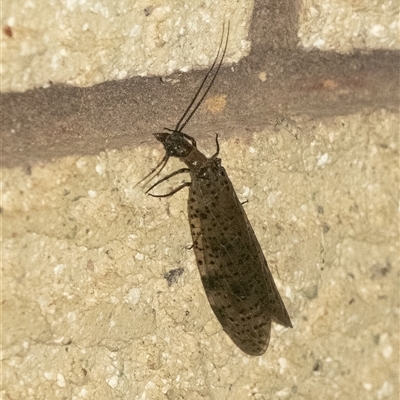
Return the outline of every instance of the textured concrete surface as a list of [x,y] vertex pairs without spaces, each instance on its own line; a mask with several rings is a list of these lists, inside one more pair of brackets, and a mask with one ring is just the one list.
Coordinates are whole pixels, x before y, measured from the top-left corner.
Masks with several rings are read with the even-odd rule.
[[[378,51],[367,54],[347,56],[326,53],[277,50],[267,50],[258,48],[257,52],[231,67],[223,69],[206,102],[192,120],[188,128],[191,134],[198,138],[214,136],[217,131],[226,138],[242,136],[275,124],[276,117],[305,114],[316,119],[325,116],[343,115],[360,112],[364,110],[385,108],[394,112],[398,110],[399,98],[398,66],[400,62],[399,53]],[[90,88],[70,88],[59,86],[22,93],[8,93],[2,95],[2,142],[5,149],[1,160],[2,166],[11,167],[23,165],[27,170],[37,164],[68,155],[94,155],[107,149],[118,149],[137,146],[145,143],[156,146],[157,142],[151,134],[165,127],[173,127],[187,106],[206,72],[202,71],[188,74],[176,74],[163,81],[158,78],[137,78],[115,82],[110,82]],[[214,99],[224,99],[225,105],[222,112],[211,112],[210,100]]]
[[299,29],[298,34],[301,45],[308,49],[317,48],[325,51],[330,50],[341,53],[347,53],[355,50],[380,49],[400,49],[399,34],[400,24],[399,13],[400,9],[398,1],[388,0],[359,0],[355,1],[339,0],[303,0],[299,17]]
[[[145,146],[123,151],[104,152],[96,156],[67,157],[31,170],[29,175],[20,167],[3,173],[3,391],[10,398],[59,398],[120,399],[200,399],[287,398],[396,399],[398,394],[398,229],[396,224],[398,189],[398,115],[383,111],[315,120],[278,120],[274,128],[257,132],[249,138],[222,141],[221,156],[241,199],[248,200],[245,207],[266,255],[295,327],[289,330],[274,325],[269,349],[263,357],[248,357],[239,351],[222,331],[207,302],[195,265],[186,213],[186,191],[181,192],[170,199],[151,199],[136,183],[162,156],[162,148]],[[198,143],[209,155],[214,151],[213,137]],[[183,273],[170,285],[164,274],[183,268]],[[168,191],[176,182],[168,182],[159,190]],[[168,171],[175,169],[180,164],[171,162]]]
[[[399,258],[398,206],[399,192],[399,53],[385,49],[348,55],[316,51],[304,52],[297,36],[301,11],[296,2],[255,2],[249,38],[253,49],[247,58],[223,71],[204,105],[186,130],[197,138],[199,148],[209,155],[215,152],[215,132],[220,134],[221,158],[250,218],[293,322],[293,330],[273,325],[270,347],[263,357],[248,357],[238,350],[222,330],[208,304],[195,265],[187,219],[185,190],[166,200],[145,196],[146,185],[135,186],[163,156],[162,147],[150,134],[175,124],[205,71],[160,78],[137,78],[105,83],[91,88],[74,88],[54,85],[46,89],[2,94],[2,202],[1,207],[2,245],[2,397],[13,399],[264,399],[397,399],[399,395]],[[166,193],[185,178],[180,176],[157,189]],[[168,164],[165,174],[181,167],[177,160]],[[347,26],[338,27],[331,35],[339,38]]]
[[[250,44],[247,38],[247,28],[253,9],[253,2],[246,0],[235,2],[221,0],[217,2],[190,1],[190,3],[178,1],[161,2],[129,1],[101,3],[94,0],[45,3],[37,0],[9,0],[2,3],[2,67],[1,72],[2,92],[23,91],[37,87],[47,87],[54,83],[82,86],[89,86],[111,80],[118,80],[135,76],[166,75],[178,70],[184,71],[208,65],[213,57],[220,37],[221,21],[231,20],[233,28],[227,62],[236,62],[248,53]],[[328,0],[322,1],[304,0],[290,5],[283,2],[269,1],[270,16],[264,15],[265,21],[271,17],[268,29],[268,37],[263,38],[264,43],[269,41],[275,45],[287,36],[297,19],[299,23],[297,31],[300,46],[309,49],[331,50],[342,53],[348,53],[355,50],[386,49],[399,49],[399,3],[392,0],[378,1],[362,0],[355,2],[340,0]],[[296,10],[296,18],[282,23],[291,8]]]
[[249,53],[250,44],[246,37],[254,3],[250,0],[228,1],[189,1],[172,0],[166,1],[129,0],[102,2],[95,0],[56,2],[45,2],[38,0],[4,0],[2,4],[2,67],[1,72],[2,92],[23,91],[37,87],[46,87],[55,83],[84,87],[111,80],[118,80],[135,76],[166,75],[178,70],[186,71],[190,69],[208,66],[213,59],[220,39],[223,22],[230,20],[233,27],[227,61],[235,62]]

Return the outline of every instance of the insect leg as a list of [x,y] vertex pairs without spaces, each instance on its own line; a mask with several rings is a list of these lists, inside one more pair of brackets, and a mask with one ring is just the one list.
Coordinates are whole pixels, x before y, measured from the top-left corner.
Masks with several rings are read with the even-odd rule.
[[192,146],[197,148],[196,140],[192,137],[182,132],[183,136],[190,141],[191,141]]
[[149,193],[150,196],[155,197],[167,197],[171,196],[179,191],[185,187],[190,186],[191,184],[191,182],[186,182],[184,183],[173,190],[169,193],[160,195],[156,195]]
[[214,158],[218,156],[219,154],[220,148],[218,138],[218,134],[216,134],[216,146],[217,148],[216,153],[210,158]]
[[[189,168],[182,168],[180,169],[175,171],[161,179],[154,184],[145,192],[146,194],[161,183],[166,180],[167,180],[172,177],[181,173],[187,172],[191,172]],[[154,197],[167,197],[165,196],[157,196],[149,194]],[[175,190],[172,194],[176,192]]]

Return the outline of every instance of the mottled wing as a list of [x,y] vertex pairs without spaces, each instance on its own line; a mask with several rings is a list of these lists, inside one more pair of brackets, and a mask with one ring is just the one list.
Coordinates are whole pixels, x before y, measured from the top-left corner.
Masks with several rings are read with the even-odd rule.
[[188,203],[188,212],[197,263],[206,294],[213,310],[225,331],[240,349],[250,355],[261,355],[266,351],[269,341],[272,320],[286,326],[291,327],[291,321],[275,284],[260,246],[241,204],[225,171],[218,159],[209,159],[214,174],[193,174]]

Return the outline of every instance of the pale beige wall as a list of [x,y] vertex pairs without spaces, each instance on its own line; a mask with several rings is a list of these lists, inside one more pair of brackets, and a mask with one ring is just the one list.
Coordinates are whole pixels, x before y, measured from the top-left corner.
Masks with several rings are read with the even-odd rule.
[[[215,319],[203,291],[192,251],[186,248],[191,242],[187,219],[185,190],[169,199],[155,199],[145,195],[143,186],[134,186],[163,156],[161,145],[107,151],[94,156],[68,157],[30,168],[2,169],[2,394],[3,398],[44,399],[234,399],[393,399],[398,398],[398,136],[399,116],[384,110],[366,110],[360,113],[319,119],[285,115],[263,131],[252,132],[251,141],[239,138],[221,142],[221,157],[241,200],[248,200],[245,206],[292,319],[293,330],[274,325],[269,349],[263,357],[247,357],[234,346]],[[16,77],[4,78],[10,90],[21,90],[44,83],[49,70],[39,79],[33,65],[46,65],[35,52],[28,64],[30,73],[21,82],[22,60],[16,61]],[[184,268],[176,283],[169,286],[163,274],[178,268]],[[199,141],[199,148],[209,155],[214,153],[214,138]],[[339,43],[342,30],[338,26],[328,42]],[[88,58],[76,59],[77,72],[87,67]],[[86,80],[73,82],[85,85],[98,82],[87,75]],[[66,71],[65,83],[80,76]],[[170,163],[168,172],[180,167],[177,161]],[[110,50],[109,59],[121,59]],[[116,78],[104,72],[102,79]],[[93,60],[90,69],[98,68]]]
[[400,49],[399,32],[400,27],[399,12],[399,2],[391,0],[359,0],[355,1],[343,0],[303,0],[298,34],[301,45],[308,49],[317,48],[325,51],[329,50],[341,53],[348,53],[355,50],[388,49]]
[[250,0],[230,1],[225,0],[213,1],[160,1],[130,0],[101,2],[96,0],[80,1],[52,2],[37,0],[5,0],[2,5],[3,34],[2,39],[2,68],[1,73],[2,91],[23,91],[36,87],[45,87],[51,83],[63,83],[79,86],[89,86],[110,80],[149,75],[167,75],[177,70],[185,71],[209,65],[213,59],[220,40],[223,22],[230,20],[233,27],[230,37],[230,49],[226,61],[235,62],[248,53],[250,44],[246,39],[253,4]]
[[[230,38],[230,48],[227,61],[234,62],[248,53],[249,45],[246,34],[253,7],[251,0],[207,2],[201,1],[184,2],[180,1],[147,2],[143,0],[101,3],[97,1],[44,2],[37,0],[9,0],[2,3],[2,67],[1,71],[2,91],[22,91],[36,87],[45,87],[50,83],[64,83],[79,86],[88,86],[110,80],[127,78],[139,75],[166,75],[177,70],[185,70],[210,64],[219,40],[222,22],[230,20],[233,27]],[[355,2],[331,0],[321,1],[303,0],[299,9],[299,27],[298,34],[301,46],[347,53],[355,49],[399,49],[399,3],[393,0],[375,1],[366,0]]]
[[[162,156],[162,149],[145,147],[78,158],[69,157],[32,169],[30,176],[23,169],[3,170],[3,393],[13,398],[164,399],[244,399],[254,392],[267,399],[292,398],[395,399],[397,368],[398,234],[397,226],[398,168],[398,116],[382,111],[306,122],[299,117],[273,129],[255,133],[250,143],[237,139],[222,143],[221,157],[241,199],[249,201],[245,206],[291,316],[294,328],[287,329],[274,325],[269,349],[263,357],[248,357],[235,347],[222,330],[208,304],[202,288],[192,251],[186,249],[191,243],[186,211],[186,190],[169,199],[156,199],[145,195],[143,188],[133,186]],[[169,270],[183,268],[183,274],[169,287],[164,275]],[[211,139],[205,150],[209,155],[214,151]],[[179,166],[172,162],[169,171]]]

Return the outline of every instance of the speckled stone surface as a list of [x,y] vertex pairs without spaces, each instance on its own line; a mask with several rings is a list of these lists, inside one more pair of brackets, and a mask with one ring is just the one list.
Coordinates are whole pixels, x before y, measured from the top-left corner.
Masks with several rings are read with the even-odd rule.
[[[169,199],[156,199],[145,195],[142,187],[135,185],[163,155],[160,146],[145,146],[129,150],[104,152],[97,156],[67,157],[31,170],[29,175],[21,168],[5,170],[3,176],[3,392],[15,398],[40,399],[51,393],[51,398],[130,399],[183,399],[304,398],[356,398],[373,399],[396,398],[397,389],[398,321],[398,233],[396,222],[398,189],[398,115],[378,111],[374,113],[322,119],[317,123],[303,120],[279,121],[274,129],[257,132],[248,140],[237,139],[221,142],[222,160],[246,209],[286,304],[294,327],[288,330],[274,324],[269,350],[261,357],[249,357],[239,351],[222,330],[208,304],[199,277],[192,250],[186,210],[187,193],[183,191]],[[164,274],[183,267],[183,274],[170,286]],[[197,142],[208,154],[214,153],[212,138]],[[168,182],[162,188],[167,192],[175,182]],[[170,172],[180,164],[175,162],[167,167]]]

